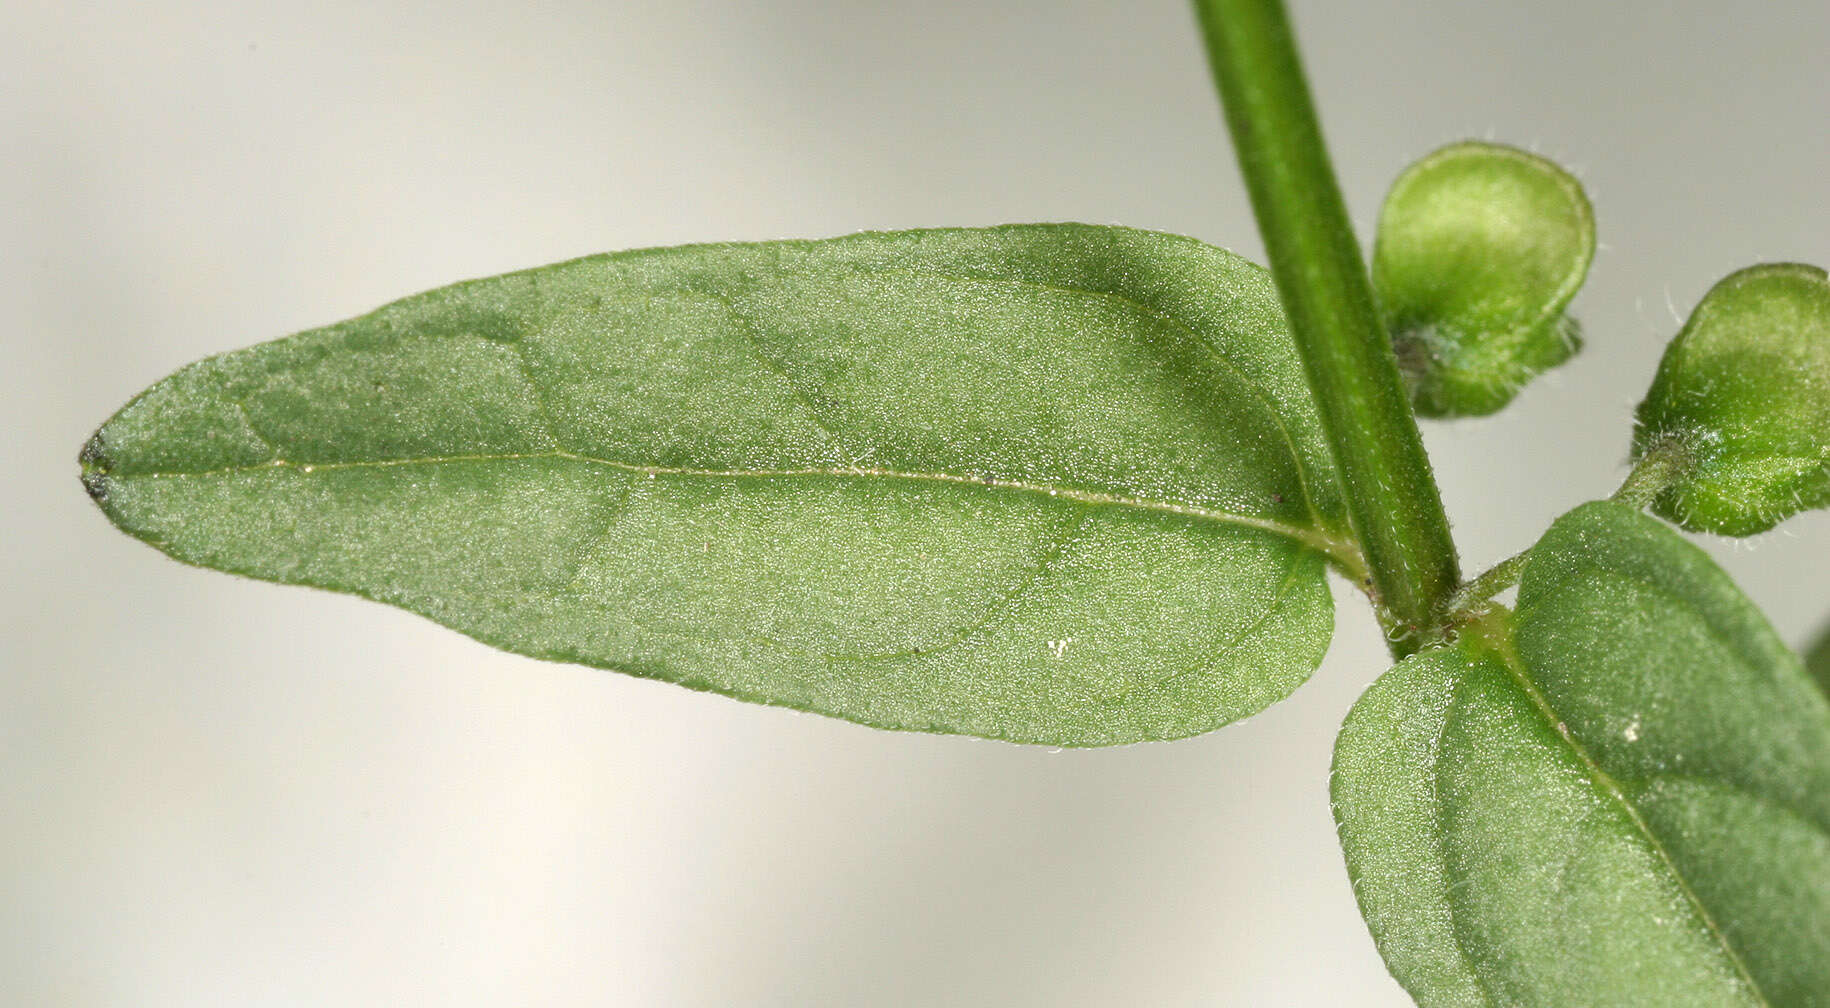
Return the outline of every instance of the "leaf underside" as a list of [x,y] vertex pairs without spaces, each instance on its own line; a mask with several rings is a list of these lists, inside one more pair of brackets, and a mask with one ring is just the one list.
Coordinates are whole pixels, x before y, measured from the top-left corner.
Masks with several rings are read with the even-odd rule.
[[1364,914],[1393,973],[1423,1005],[1830,1005],[1830,707],[1755,608],[1705,555],[1653,520],[1614,503],[1587,504],[1561,519],[1530,553],[1516,615],[1498,611],[1455,644],[1413,656],[1378,680],[1351,712],[1337,744],[1333,794],[1342,843]]
[[1062,745],[1108,744],[1193,735],[1252,713],[1288,694],[1319,662],[1333,625],[1321,551],[1343,525],[1326,448],[1267,276],[1243,259],[1185,238],[1114,228],[1036,225],[618,253],[442,288],[344,323],[193,364],[154,386],[107,422],[84,452],[85,482],[112,522],[178,559],[253,577],[343,591],[395,604],[511,652],[602,667],[874,725]]

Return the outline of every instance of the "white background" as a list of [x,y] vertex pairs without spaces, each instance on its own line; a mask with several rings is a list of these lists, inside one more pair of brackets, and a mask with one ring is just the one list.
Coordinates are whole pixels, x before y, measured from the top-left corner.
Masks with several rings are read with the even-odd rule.
[[[1187,743],[1068,753],[870,730],[603,673],[501,655],[417,618],[368,603],[182,568],[110,529],[81,493],[74,456],[89,432],[133,393],[190,359],[339,319],[425,287],[602,250],[708,240],[823,236],[862,229],[1040,220],[1114,222],[1183,232],[1259,255],[1187,8],[1179,2],[445,2],[5,3],[0,46],[0,473],[0,1003],[28,1005],[1403,1005],[1359,923],[1332,834],[1324,786],[1334,726],[1384,661],[1363,604],[1344,590],[1335,650],[1308,687],[1254,720]],[[1456,530],[1475,570],[1526,545],[1562,509],[1609,492],[1621,476],[1631,411],[1676,323],[1716,277],[1761,259],[1830,260],[1830,5],[1542,0],[1527,4],[1310,1],[1295,11],[1344,185],[1363,235],[1388,180],[1415,155],[1468,134],[1532,145],[1578,169],[1596,201],[1604,249],[1577,304],[1590,347],[1496,419],[1427,428]],[[1749,544],[1710,544],[1788,637],[1801,641],[1830,607],[1830,520],[1820,513]]]

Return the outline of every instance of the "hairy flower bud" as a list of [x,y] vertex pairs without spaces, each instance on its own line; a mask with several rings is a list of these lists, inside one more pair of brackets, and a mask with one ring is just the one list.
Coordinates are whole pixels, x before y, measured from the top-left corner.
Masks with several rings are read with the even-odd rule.
[[1472,141],[1441,148],[1410,166],[1393,185],[1382,210],[1373,257],[1373,280],[1416,411],[1428,417],[1483,415],[1502,409],[1534,376],[1569,359],[1579,346],[1576,325],[1563,313],[1585,279],[1595,248],[1593,212],[1578,182],[1553,162],[1511,147]]
[[1707,293],[1665,353],[1652,386],[1637,412],[1634,452],[1636,459],[1659,446],[1683,453],[1682,474],[1653,500],[1653,511],[1689,529],[1738,536],[1764,531],[1798,511],[1830,505],[1830,282],[1821,268],[1798,264],[1761,264],[1729,275]]

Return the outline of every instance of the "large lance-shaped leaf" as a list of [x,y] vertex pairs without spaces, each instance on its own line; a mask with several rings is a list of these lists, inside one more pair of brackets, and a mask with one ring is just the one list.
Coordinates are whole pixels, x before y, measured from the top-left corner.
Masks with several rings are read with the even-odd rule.
[[1266,274],[1240,258],[1185,238],[1120,229],[1064,225],[863,235],[826,241],[692,247],[599,256],[430,292],[345,323],[197,363],[160,382],[105,424],[84,454],[85,482],[115,524],[181,560],[252,576],[349,592],[401,606],[509,651],[607,668],[876,725],[1071,746],[1187,736],[1253,713],[1289,693],[1317,664],[1332,630],[1323,559],[1342,523],[1318,423]]
[[1449,646],[1414,655],[1378,680],[1353,709],[1338,741],[1333,792],[1341,839],[1363,912],[1393,973],[1424,1006],[1817,1006],[1830,1004],[1830,706],[1760,614],[1707,556],[1661,524],[1622,505],[1597,502],[1561,518],[1529,554],[1516,615],[1498,609]]

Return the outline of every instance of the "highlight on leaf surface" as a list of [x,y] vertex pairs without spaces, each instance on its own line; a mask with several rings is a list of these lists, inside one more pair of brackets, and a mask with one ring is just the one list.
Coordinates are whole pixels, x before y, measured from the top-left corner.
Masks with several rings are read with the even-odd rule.
[[1647,397],[1638,408],[1634,442],[1635,459],[1656,447],[1681,453],[1683,474],[1653,501],[1652,510],[1688,529],[1741,537],[1764,531],[1799,511],[1830,505],[1830,282],[1821,268],[1800,264],[1762,264],[1730,274],[1707,293],[1665,353]]
[[1361,908],[1392,973],[1423,1006],[1819,1006],[1830,1004],[1830,705],[1762,616],[1708,556],[1662,524],[1619,503],[1585,504],[1559,520],[1530,552],[1515,614],[1495,609],[1453,644],[1416,654],[1378,679],[1351,711],[1337,742],[1332,790],[1340,836]]
[[1206,731],[1259,710],[1291,692],[1319,663],[1333,626],[1323,555],[1345,541],[1333,467],[1267,274],[1244,259],[1186,238],[1117,228],[1039,225],[858,235],[823,241],[701,246],[610,254],[464,284],[405,299],[358,319],[193,364],[155,385],[103,425],[83,455],[84,482],[113,523],[178,559],[249,576],[348,592],[400,606],[511,652],[596,666],[879,726],[1073,746],[1172,738]]
[[1405,169],[1388,193],[1379,218],[1372,264],[1374,284],[1416,411],[1430,417],[1485,415],[1501,409],[1531,378],[1571,357],[1580,345],[1576,324],[1564,313],[1585,279],[1596,246],[1593,211],[1578,181],[1551,161],[1508,146],[1468,140],[1439,149]]

